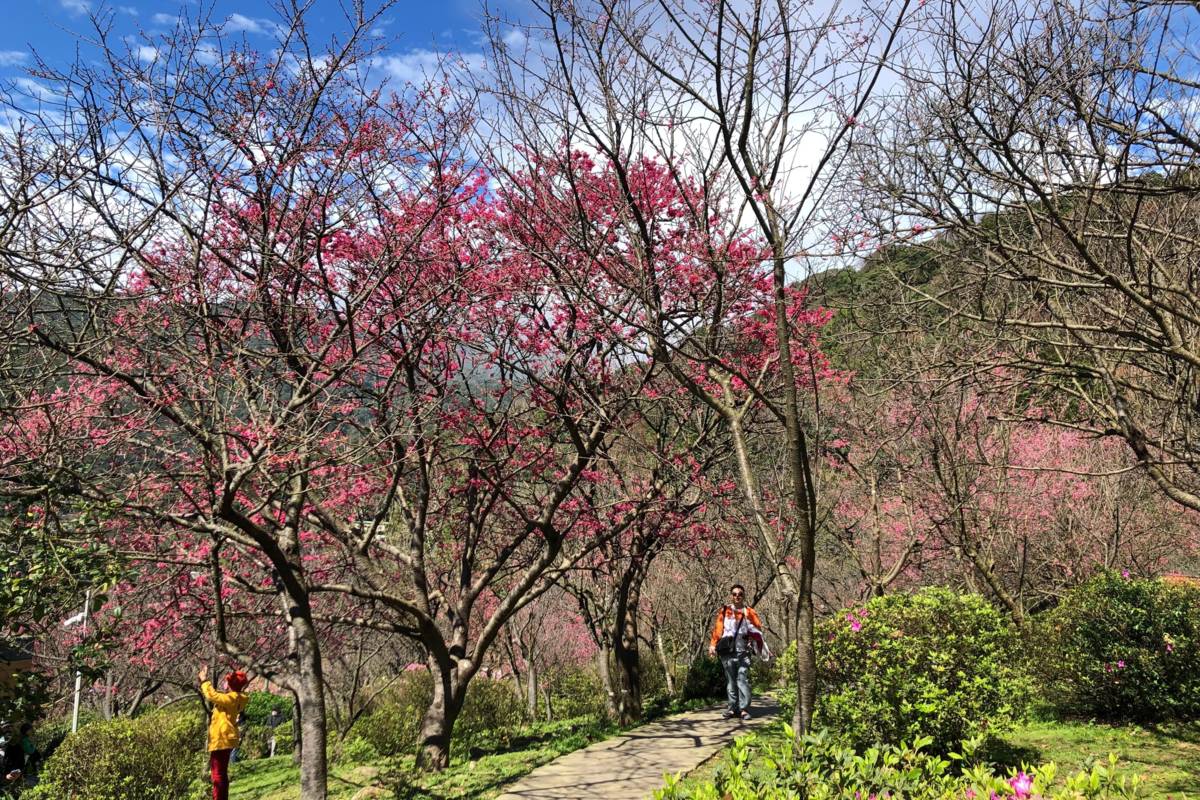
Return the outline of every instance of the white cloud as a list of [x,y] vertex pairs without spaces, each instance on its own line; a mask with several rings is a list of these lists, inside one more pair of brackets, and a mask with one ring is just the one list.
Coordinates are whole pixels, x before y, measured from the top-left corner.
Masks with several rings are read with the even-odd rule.
[[154,14],[152,17],[152,21],[157,24],[164,25],[174,25],[177,18],[173,15],[160,12]]
[[13,83],[22,94],[39,101],[47,101],[52,99],[56,96],[53,90],[49,87],[37,81],[27,78],[21,78],[14,79]]
[[0,51],[0,67],[6,67],[19,66],[28,63],[30,57],[28,52],[11,50]]
[[117,11],[123,14],[134,17],[138,17],[140,14],[139,10],[135,7],[130,5],[120,5],[116,7]]
[[502,39],[505,45],[511,48],[517,48],[525,44],[527,38],[524,32],[518,28],[514,27],[503,35]]
[[381,57],[375,60],[375,65],[385,71],[389,77],[401,82],[419,84],[428,79],[436,79],[444,64],[453,70],[462,69],[473,71],[486,69],[486,60],[482,53],[470,53],[454,54],[423,49],[416,49],[402,55]]
[[279,25],[267,19],[249,17],[239,13],[233,13],[227,20],[225,24],[225,31],[232,33],[238,32],[258,34],[279,34]]
[[158,48],[144,45],[137,48],[137,53],[140,60],[144,62],[152,62],[157,60],[160,54]]
[[90,0],[59,0],[61,7],[72,14],[83,14],[88,13],[91,9],[91,4]]
[[202,44],[197,46],[196,51],[196,59],[200,64],[207,65],[217,64],[220,59],[220,51],[216,46],[209,44]]
[[387,29],[396,19],[393,17],[378,20],[372,27],[370,31],[370,36],[374,38],[381,39],[387,37]]

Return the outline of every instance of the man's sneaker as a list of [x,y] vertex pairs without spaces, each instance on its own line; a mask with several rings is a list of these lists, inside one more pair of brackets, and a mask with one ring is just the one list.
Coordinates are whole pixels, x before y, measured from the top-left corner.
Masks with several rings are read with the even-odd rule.
[[735,716],[735,712],[734,712],[726,708],[722,713],[722,719],[729,719]]
[[750,717],[749,713],[747,710],[743,710],[740,712],[740,716],[742,720],[748,720]]

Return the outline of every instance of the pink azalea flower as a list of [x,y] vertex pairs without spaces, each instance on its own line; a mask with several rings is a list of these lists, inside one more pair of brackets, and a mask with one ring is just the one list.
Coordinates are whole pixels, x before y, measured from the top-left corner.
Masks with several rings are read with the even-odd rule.
[[1032,791],[1033,781],[1032,777],[1022,771],[1008,781],[1013,790],[1016,797],[1021,798],[1029,797]]

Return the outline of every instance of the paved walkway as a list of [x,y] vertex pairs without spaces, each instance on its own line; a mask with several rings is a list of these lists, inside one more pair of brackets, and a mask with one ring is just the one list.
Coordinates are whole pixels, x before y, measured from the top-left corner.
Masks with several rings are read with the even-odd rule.
[[778,706],[772,698],[755,698],[751,719],[745,722],[720,719],[721,707],[671,716],[563,756],[533,771],[500,796],[498,800],[635,800],[647,797],[661,785],[664,773],[688,772],[731,742],[733,738],[776,717]]

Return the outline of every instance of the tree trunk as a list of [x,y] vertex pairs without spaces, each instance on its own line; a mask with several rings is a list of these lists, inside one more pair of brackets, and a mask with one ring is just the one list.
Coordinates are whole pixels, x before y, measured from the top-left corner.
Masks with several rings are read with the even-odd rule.
[[664,673],[664,677],[667,691],[669,696],[674,697],[676,694],[675,682],[671,664],[666,651],[662,635],[660,629],[656,628],[654,632],[654,638],[655,650]]
[[531,721],[536,718],[537,712],[538,688],[538,682],[537,671],[531,659],[526,657],[526,672],[527,684],[526,688],[527,696],[527,709],[528,717]]
[[792,722],[794,731],[806,732],[810,729],[815,707],[817,689],[814,624],[814,609],[811,592],[799,597],[796,625],[798,635],[796,667],[797,701]]
[[1027,627],[1027,618],[1024,609],[1019,601],[1006,589],[996,573],[992,564],[984,560],[976,548],[971,547],[968,554],[970,564],[1009,612],[1014,622],[1018,628],[1023,629]]
[[144,681],[132,700],[128,708],[124,710],[125,716],[132,718],[136,716],[146,698],[157,691],[162,685],[162,681]]
[[808,732],[812,724],[817,687],[814,626],[813,586],[815,571],[815,536],[817,520],[817,496],[807,438],[802,425],[798,390],[792,356],[791,330],[788,320],[786,258],[783,242],[781,221],[772,206],[770,213],[774,254],[773,269],[774,309],[780,372],[784,391],[783,415],[786,434],[787,469],[796,520],[796,540],[799,546],[800,567],[796,588],[797,634],[797,702],[793,728],[797,733]]
[[522,670],[518,667],[517,656],[519,649],[516,638],[512,630],[512,625],[505,625],[506,635],[505,648],[511,670],[511,677],[513,681],[515,695],[519,697],[525,692]]
[[636,640],[629,644],[623,635],[618,637],[614,647],[614,657],[617,674],[617,722],[624,726],[635,724],[642,716],[641,679],[638,648]]
[[434,672],[433,696],[430,705],[423,718],[420,733],[420,748],[417,759],[418,767],[432,771],[441,771],[447,768],[450,762],[450,746],[454,724],[461,709],[465,693],[457,684],[452,674],[439,674]]
[[[727,416],[734,447],[741,486],[752,511],[760,536],[760,542],[773,561],[786,608],[793,608],[797,649],[796,677],[797,681],[797,702],[793,725],[797,734],[808,732],[811,725],[817,687],[815,667],[814,617],[812,593],[815,558],[815,500],[805,438],[799,426],[798,416],[787,415],[790,470],[794,470],[793,487],[797,516],[795,540],[799,543],[799,575],[792,573],[786,553],[779,551],[759,491],[758,482],[752,466],[740,418],[734,414]],[[795,404],[795,387],[791,386],[789,402]],[[790,363],[784,373],[791,377]],[[785,346],[784,353],[790,359]]]
[[609,665],[610,650],[607,644],[601,644],[598,650],[597,663],[603,688],[605,692],[606,708],[609,717],[614,720],[618,718],[617,697],[617,692],[614,687],[612,672]]
[[293,692],[293,698],[292,721],[292,734],[293,746],[292,757],[293,761],[297,766],[301,763],[303,748],[303,739],[301,733],[301,709],[298,697],[298,693]]
[[640,578],[631,570],[622,581],[617,599],[613,643],[614,660],[617,671],[617,720],[620,725],[631,725],[640,720],[642,713],[642,695],[637,618],[640,595]]
[[781,597],[781,609],[783,613],[784,639],[784,647],[785,649],[792,644],[797,642],[796,627],[797,628],[796,622],[798,617],[796,610],[793,596],[789,593],[785,591]]
[[553,721],[553,717],[551,693],[548,685],[544,685],[542,689],[545,708],[545,720],[548,724]]
[[104,696],[101,707],[102,711],[102,715],[105,720],[112,720],[114,715],[113,704],[113,695],[114,695],[112,674],[112,670],[106,670],[104,678],[105,684],[105,689]]
[[326,715],[321,658],[314,628],[310,620],[300,617],[294,617],[292,623],[295,634],[297,664],[296,697],[299,714],[299,740],[302,744],[300,752],[300,787],[302,800],[324,800],[327,796]]

